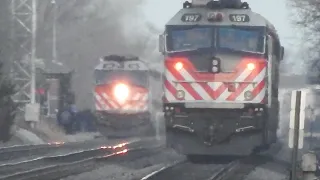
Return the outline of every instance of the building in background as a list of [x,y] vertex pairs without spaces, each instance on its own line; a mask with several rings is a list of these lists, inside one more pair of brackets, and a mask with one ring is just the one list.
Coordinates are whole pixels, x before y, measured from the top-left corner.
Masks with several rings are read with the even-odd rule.
[[38,59],[36,67],[37,74],[36,77],[37,100],[40,104],[41,110],[41,114],[50,117],[55,118],[58,111],[63,108],[67,104],[73,104],[75,99],[74,94],[71,88],[72,83],[71,83],[73,71],[61,63],[55,63],[51,61],[45,61],[41,59]]

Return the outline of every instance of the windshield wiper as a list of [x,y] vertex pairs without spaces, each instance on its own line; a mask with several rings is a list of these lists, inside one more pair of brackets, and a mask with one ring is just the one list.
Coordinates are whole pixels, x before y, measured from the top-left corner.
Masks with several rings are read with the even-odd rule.
[[182,29],[184,30],[189,30],[194,29],[200,26],[200,24],[193,24],[195,25],[191,25],[185,28]]
[[219,49],[227,49],[232,51],[243,52],[247,53],[260,54],[265,54],[263,52],[253,51],[244,50],[236,49],[225,47],[221,48],[223,47],[219,47]]
[[166,53],[176,53],[191,52],[202,53],[202,50],[209,49],[214,49],[211,47],[200,47],[202,48],[198,48],[186,49],[173,51],[169,51]]
[[239,26],[232,24],[231,26],[232,28],[242,30],[255,31],[255,29],[253,29],[253,28],[249,26],[250,27],[246,26]]

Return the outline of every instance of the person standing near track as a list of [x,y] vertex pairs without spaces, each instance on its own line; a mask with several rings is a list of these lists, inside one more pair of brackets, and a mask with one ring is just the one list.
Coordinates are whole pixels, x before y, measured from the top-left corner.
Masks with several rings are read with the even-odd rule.
[[66,104],[62,110],[61,113],[58,113],[58,118],[59,124],[61,124],[65,130],[66,134],[72,134],[73,132],[73,125],[75,121],[75,117],[76,113],[75,105],[73,104]]

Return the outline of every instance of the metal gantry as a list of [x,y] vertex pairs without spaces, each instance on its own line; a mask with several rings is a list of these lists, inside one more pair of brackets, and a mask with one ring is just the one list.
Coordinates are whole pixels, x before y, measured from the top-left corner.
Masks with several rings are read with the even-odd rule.
[[31,103],[35,103],[35,69],[36,47],[36,40],[37,18],[36,8],[37,0],[11,0],[12,24],[12,37],[13,49],[11,63],[11,74],[14,81],[17,86],[18,90],[14,96],[14,100],[19,103],[23,104]]

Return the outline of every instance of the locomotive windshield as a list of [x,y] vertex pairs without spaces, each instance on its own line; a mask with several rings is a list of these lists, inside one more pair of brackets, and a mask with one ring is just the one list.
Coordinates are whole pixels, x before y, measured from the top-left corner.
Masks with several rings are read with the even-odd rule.
[[179,30],[175,30],[171,31],[171,51],[182,51],[194,49],[205,48],[210,48],[212,45],[212,40],[213,38],[212,33],[212,29],[210,28],[191,28],[193,29]]
[[249,30],[240,29],[229,27],[221,27],[223,28],[218,28],[218,42],[217,44],[219,49],[228,49],[238,51],[253,52],[260,53],[264,53],[264,38],[262,34],[259,30],[247,29]]
[[136,71],[116,70],[95,70],[95,79],[97,84],[107,84],[113,82],[113,81],[122,80],[128,81],[128,82],[138,86],[147,87],[148,83],[148,78],[147,71]]
[[168,35],[168,40],[167,49],[172,52],[177,52],[197,50],[205,48],[227,51],[236,51],[243,52],[260,53],[258,54],[264,53],[264,32],[261,28],[245,27],[227,26],[221,27],[215,26],[207,27],[209,26],[201,27],[186,27],[182,30],[180,25],[175,27],[167,27]]

